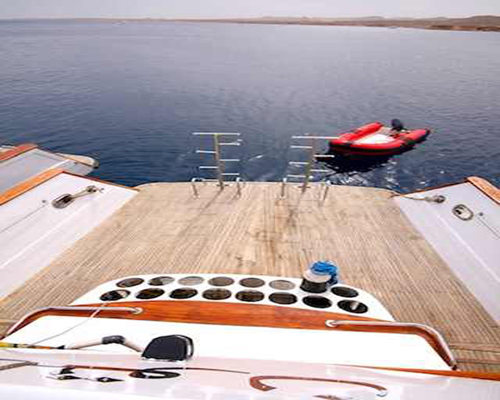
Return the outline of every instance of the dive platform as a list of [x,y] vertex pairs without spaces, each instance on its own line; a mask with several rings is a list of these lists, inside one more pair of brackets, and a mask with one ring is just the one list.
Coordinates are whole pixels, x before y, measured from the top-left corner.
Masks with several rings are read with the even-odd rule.
[[331,260],[339,267],[341,283],[361,288],[377,297],[397,321],[409,321],[433,326],[442,333],[453,351],[461,369],[491,372],[500,370],[500,327],[400,209],[389,190],[363,187],[327,186],[311,182],[306,192],[298,185],[279,183],[233,183],[223,190],[215,184],[202,181],[197,183],[153,183],[137,187],[137,193],[112,215],[80,239],[0,302],[0,318],[4,328],[33,309],[69,304],[98,285],[121,277],[149,274],[238,274],[300,277],[305,267],[318,260]]

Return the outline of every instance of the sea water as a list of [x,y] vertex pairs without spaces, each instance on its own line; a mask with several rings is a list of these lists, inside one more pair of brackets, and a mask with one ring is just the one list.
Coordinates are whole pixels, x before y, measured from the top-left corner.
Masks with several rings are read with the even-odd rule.
[[[460,32],[403,29],[203,23],[71,21],[1,21],[0,26],[0,143],[34,142],[57,151],[94,156],[102,165],[95,175],[131,186],[154,181],[185,181],[202,174],[196,166],[214,164],[209,156],[196,154],[196,148],[209,149],[211,143],[192,136],[192,132],[240,132],[241,147],[231,147],[228,156],[241,158],[241,162],[229,168],[247,180],[280,180],[287,174],[301,174],[301,167],[289,165],[289,161],[305,160],[304,151],[290,149],[293,134],[336,135],[372,121],[388,122],[393,118],[400,118],[408,128],[428,128],[433,131],[428,140],[408,152],[386,159],[366,162],[354,160],[333,162],[330,174],[315,174],[315,180],[330,179],[333,183],[381,187],[405,191],[456,181],[471,175],[480,175],[500,185],[500,33]],[[326,151],[326,143],[321,142],[318,151]]]

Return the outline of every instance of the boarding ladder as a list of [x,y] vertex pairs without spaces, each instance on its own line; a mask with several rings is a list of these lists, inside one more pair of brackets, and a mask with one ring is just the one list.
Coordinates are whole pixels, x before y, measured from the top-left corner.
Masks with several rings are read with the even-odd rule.
[[[292,139],[302,141],[303,144],[291,145],[289,149],[307,151],[308,159],[305,161],[289,161],[289,165],[294,166],[300,166],[304,168],[304,174],[287,174],[282,182],[281,197],[286,197],[286,189],[289,179],[298,180],[302,180],[299,186],[302,193],[305,193],[310,186],[309,184],[315,173],[327,174],[333,172],[330,170],[314,168],[317,161],[317,157],[326,158],[333,158],[333,155],[325,155],[317,153],[318,145],[318,141],[337,139],[339,137],[319,136],[307,134],[303,136],[292,136]],[[324,181],[322,186],[323,190],[321,196],[320,195],[322,201],[326,200],[331,182],[328,180]]]
[[[222,148],[228,146],[240,146],[241,140],[236,139],[240,136],[240,133],[197,132],[196,132],[195,131],[194,136],[208,136],[213,138],[213,149],[209,150],[203,149],[196,150],[196,154],[200,154],[213,156],[213,160],[214,164],[210,165],[202,165],[198,167],[199,170],[206,171],[211,171],[215,173],[215,178],[209,178],[209,179],[198,177],[191,179],[193,191],[196,198],[199,195],[197,187],[197,183],[216,182],[221,192],[228,184],[225,179],[235,178],[234,182],[236,183],[237,193],[240,197],[243,183],[240,173],[234,172],[225,172],[225,163],[237,163],[241,161],[239,158],[223,158],[223,154]],[[233,141],[228,140],[228,138],[234,138]],[[220,140],[225,137],[224,141]]]

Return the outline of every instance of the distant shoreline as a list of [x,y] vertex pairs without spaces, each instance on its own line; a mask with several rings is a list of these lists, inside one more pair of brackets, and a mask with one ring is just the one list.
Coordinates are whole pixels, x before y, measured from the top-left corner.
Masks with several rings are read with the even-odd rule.
[[253,24],[294,25],[317,26],[338,26],[371,27],[396,28],[410,28],[436,30],[467,31],[496,32],[500,32],[500,16],[480,16],[475,17],[456,19],[445,18],[425,19],[396,19],[374,18],[346,19],[312,18],[276,18],[272,17],[258,18],[205,19],[180,19],[174,20],[180,22],[199,22]]
[[348,18],[313,18],[303,17],[299,18],[289,17],[238,18],[186,19],[144,18],[22,18],[0,19],[0,22],[49,21],[102,22],[114,23],[141,22],[177,22],[210,23],[253,24],[284,25],[321,26],[377,27],[388,28],[407,28],[437,30],[460,31],[500,32],[500,16],[473,16],[475,17],[462,18],[400,19],[388,19],[381,17],[369,17],[352,19]]

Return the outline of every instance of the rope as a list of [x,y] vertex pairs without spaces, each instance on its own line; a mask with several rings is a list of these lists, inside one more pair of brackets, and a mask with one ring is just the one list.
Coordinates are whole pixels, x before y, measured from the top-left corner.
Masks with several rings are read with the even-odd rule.
[[68,328],[62,332],[56,334],[42,339],[35,342],[29,344],[28,346],[32,346],[37,345],[42,342],[56,338],[65,334],[83,325],[88,322],[92,319],[101,311],[106,307],[106,303],[102,303],[100,307],[96,310],[88,317],[84,320],[69,328]]
[[[419,201],[433,202],[438,203],[443,203],[446,199],[444,196],[440,195],[429,196],[421,197],[416,197],[408,195],[401,195],[401,197],[408,199]],[[393,198],[397,195],[392,195]]]

